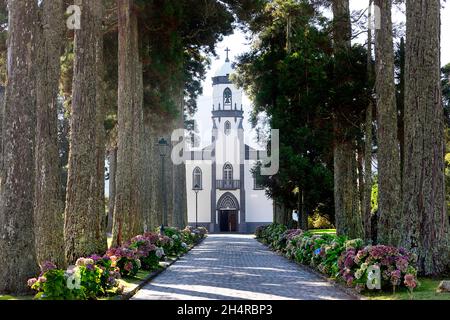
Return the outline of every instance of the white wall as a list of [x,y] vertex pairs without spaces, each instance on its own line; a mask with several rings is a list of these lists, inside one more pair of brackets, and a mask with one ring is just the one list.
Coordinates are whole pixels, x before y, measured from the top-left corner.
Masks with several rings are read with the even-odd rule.
[[252,174],[251,170],[255,164],[255,161],[245,161],[245,179],[246,201],[246,222],[273,222],[273,204],[272,200],[268,198],[265,194],[265,190],[254,190],[254,183]]
[[198,166],[202,171],[202,189],[198,193],[198,223],[210,223],[211,201],[211,161],[207,160],[199,161],[186,160],[186,182],[187,194],[188,216],[188,220],[191,224],[196,221],[196,196],[193,190],[193,182],[192,184],[193,175],[192,175],[194,168]]

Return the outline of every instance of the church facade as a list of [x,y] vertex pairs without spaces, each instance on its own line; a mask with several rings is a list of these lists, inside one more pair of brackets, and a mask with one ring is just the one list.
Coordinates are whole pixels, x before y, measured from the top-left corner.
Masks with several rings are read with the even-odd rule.
[[242,92],[231,83],[229,76],[232,71],[231,61],[227,58],[223,66],[218,70],[213,78],[212,129],[212,144],[201,150],[189,152],[190,156],[186,163],[186,173],[188,220],[190,225],[204,226],[211,232],[231,232],[250,233],[254,232],[257,226],[269,224],[273,221],[273,202],[265,195],[265,189],[258,185],[257,179],[251,170],[260,158],[261,151],[253,149],[244,142],[244,113],[242,105]]

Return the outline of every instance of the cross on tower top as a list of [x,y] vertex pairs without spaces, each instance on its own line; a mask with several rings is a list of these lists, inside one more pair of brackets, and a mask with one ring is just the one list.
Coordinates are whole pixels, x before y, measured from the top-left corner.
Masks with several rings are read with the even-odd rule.
[[229,52],[231,51],[228,47],[225,49],[226,53],[226,58],[225,62],[229,62],[230,61],[229,58]]

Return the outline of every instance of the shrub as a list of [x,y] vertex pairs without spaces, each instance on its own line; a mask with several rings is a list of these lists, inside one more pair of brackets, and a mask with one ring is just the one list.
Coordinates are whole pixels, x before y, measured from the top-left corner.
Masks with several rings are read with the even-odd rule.
[[346,281],[349,286],[355,285],[360,288],[364,288],[369,276],[369,267],[375,267],[379,269],[381,274],[381,287],[394,289],[403,285],[410,289],[414,289],[418,284],[416,279],[417,273],[415,266],[417,259],[416,255],[409,253],[406,249],[382,245],[368,246],[361,249],[349,248],[342,256],[339,262],[342,278]]
[[255,231],[255,234],[256,238],[261,239],[265,236],[264,235],[265,229],[269,226],[258,226]]
[[207,235],[207,229],[187,227],[182,232],[175,228],[166,227],[166,236],[151,232],[136,236],[122,246],[110,249],[102,256],[96,254],[86,258],[79,258],[75,266],[65,270],[58,269],[52,262],[46,262],[41,267],[41,272],[38,278],[28,279],[28,285],[37,292],[35,299],[58,300],[76,300],[93,299],[110,293],[119,294],[124,287],[119,285],[118,279],[122,276],[135,276],[140,269],[152,270],[159,267],[159,262],[165,256],[164,249],[168,250],[171,254],[176,255],[187,251],[187,243],[194,244]]
[[327,216],[323,215],[322,215],[317,211],[315,211],[313,215],[308,217],[308,228],[313,229],[329,229],[334,228],[333,224],[332,224]]
[[66,270],[57,269],[56,266],[49,263],[45,263],[41,270],[39,278],[35,278],[28,280],[28,285],[37,292],[35,299],[48,300],[75,300],[96,299],[97,296],[101,296],[105,294],[108,287],[116,286],[116,281],[104,287],[102,280],[103,269],[96,265],[95,261],[90,258],[79,258],[76,263],[76,266]]
[[270,225],[263,229],[261,237],[261,240],[265,243],[272,247],[276,247],[278,244],[278,242],[282,236],[282,235],[287,229],[287,227],[283,225],[274,223]]
[[105,291],[112,290],[118,287],[119,284],[117,280],[121,278],[120,269],[116,266],[118,265],[105,254],[102,258],[98,255],[92,255],[90,258],[94,260],[95,264],[103,271],[101,275],[101,284]]
[[189,245],[193,245],[198,243],[201,239],[203,239],[207,232],[207,230],[203,227],[199,228],[195,228],[190,226],[187,226],[186,228],[181,231],[182,241]]
[[143,270],[154,270],[159,267],[159,263],[161,259],[164,255],[164,250],[156,246],[155,243],[157,243],[158,235],[151,233],[147,233],[144,235],[139,235],[131,239],[131,240],[127,245],[128,248],[136,251],[142,266]]
[[48,300],[83,300],[87,299],[85,288],[81,287],[79,289],[75,288],[69,288],[68,284],[68,280],[69,276],[64,270],[58,269],[53,269],[47,271],[43,273],[37,278],[33,278],[28,280],[28,285],[34,290],[38,292],[33,299]]
[[138,255],[137,251],[129,248],[123,247],[119,247],[117,248],[112,248],[108,250],[106,254],[112,261],[116,263],[117,266],[120,270],[120,274],[123,276],[135,276],[141,267],[141,262]]
[[368,278],[369,266],[374,266],[380,269],[381,275],[381,289],[405,286],[411,291],[419,284],[416,277],[417,272],[415,266],[417,257],[402,248],[398,248],[380,245],[374,246],[365,246],[363,239],[348,239],[344,236],[337,236],[330,234],[324,234],[318,235],[296,229],[289,230],[284,226],[275,223],[268,226],[257,228],[256,232],[257,238],[271,247],[284,253],[286,257],[302,264],[309,265],[330,276],[344,280],[350,286],[354,286],[359,290],[365,289]]
[[86,296],[91,299],[94,299],[98,296],[104,295],[106,292],[102,285],[101,277],[103,272],[95,263],[93,259],[89,258],[79,258],[76,263],[75,273],[79,273],[80,280],[80,285],[84,288]]
[[317,267],[319,271],[330,276],[334,277],[338,277],[339,273],[339,269],[338,260],[344,250],[345,252],[345,244],[348,238],[344,236],[337,236],[332,239],[330,243],[323,244],[321,247],[321,251],[319,255],[321,257],[321,261]]
[[187,245],[183,240],[182,235],[179,229],[177,228],[169,227],[165,227],[164,232],[165,236],[169,238],[170,240],[169,242],[165,241],[165,245],[163,247],[165,252],[169,255],[175,256],[181,253],[183,253],[187,251]]

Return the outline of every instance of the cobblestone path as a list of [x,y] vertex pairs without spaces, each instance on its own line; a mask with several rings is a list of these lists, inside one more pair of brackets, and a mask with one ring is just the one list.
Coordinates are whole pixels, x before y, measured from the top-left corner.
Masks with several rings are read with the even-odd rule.
[[274,253],[254,239],[254,235],[226,234],[210,234],[204,241],[154,279],[136,294],[132,299],[140,300],[157,299],[180,299],[184,300],[211,299],[247,299],[251,300],[266,299],[305,299],[309,300],[324,299],[351,299],[353,298],[316,275],[303,269],[287,259]]

